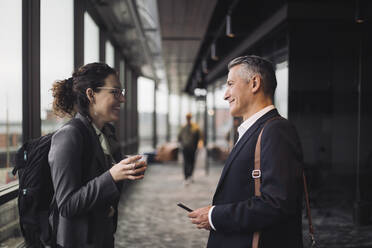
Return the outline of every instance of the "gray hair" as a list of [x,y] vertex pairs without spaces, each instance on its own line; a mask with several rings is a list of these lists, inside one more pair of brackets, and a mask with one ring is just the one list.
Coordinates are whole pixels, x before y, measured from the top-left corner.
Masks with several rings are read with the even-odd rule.
[[265,95],[269,96],[273,99],[276,87],[277,87],[277,83],[274,69],[273,64],[269,61],[261,57],[253,55],[244,56],[238,57],[229,62],[228,67],[228,71],[233,67],[238,65],[242,65],[240,72],[242,77],[248,80],[253,76],[257,74],[262,78],[263,91]]

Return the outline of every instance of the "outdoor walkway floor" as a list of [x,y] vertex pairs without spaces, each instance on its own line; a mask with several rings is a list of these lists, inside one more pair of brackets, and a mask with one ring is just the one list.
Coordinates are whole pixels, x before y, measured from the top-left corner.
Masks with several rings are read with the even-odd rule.
[[[169,164],[150,165],[143,181],[135,182],[123,193],[119,207],[119,220],[116,235],[116,248],[205,248],[209,233],[204,230],[197,229],[188,219],[186,211],[176,206],[179,201],[193,209],[211,204],[212,198],[222,170],[223,165],[210,165],[209,175],[207,177],[203,168],[196,168],[194,175],[194,182],[186,187],[183,182],[182,164],[173,163]],[[312,209],[313,221],[320,248],[372,248],[372,226],[360,227],[354,227],[350,211],[333,208]],[[308,234],[307,220],[303,217],[304,248],[309,247],[307,240]]]
[[179,248],[206,247],[209,232],[205,230],[199,230],[190,222],[186,211],[178,207],[176,203],[181,202],[191,208],[194,209],[211,204],[213,194],[222,170],[222,164],[217,166],[210,166],[209,176],[205,176],[205,169],[197,167],[194,172],[194,182],[186,187],[183,182],[183,173],[181,164],[174,163],[170,164],[150,165],[143,180],[133,183],[123,195],[119,207],[119,217],[118,228],[116,234],[116,247],[144,248]]

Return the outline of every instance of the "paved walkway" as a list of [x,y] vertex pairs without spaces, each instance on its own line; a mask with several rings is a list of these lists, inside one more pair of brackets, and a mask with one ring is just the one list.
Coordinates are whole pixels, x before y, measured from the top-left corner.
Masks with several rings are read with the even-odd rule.
[[[145,179],[141,181],[133,183],[123,195],[119,207],[119,221],[116,236],[116,248],[122,248],[199,248],[206,247],[208,232],[204,230],[199,230],[191,224],[187,216],[187,212],[175,205],[181,202],[193,209],[210,204],[223,167],[219,165],[211,165],[209,176],[205,176],[204,169],[199,166],[196,170],[194,176],[194,183],[186,187],[183,185],[182,165],[174,163],[149,166]],[[352,221],[351,210],[340,206],[318,208],[312,209],[313,221],[320,248],[372,248],[372,226],[356,227]],[[303,224],[304,244],[305,248],[309,247],[307,221],[304,217]]]
[[187,216],[187,212],[175,205],[179,202],[181,202],[193,209],[211,204],[215,188],[222,170],[222,165],[212,166],[207,177],[203,168],[196,168],[194,175],[194,182],[186,187],[183,183],[183,174],[181,164],[171,164],[151,165],[146,173],[146,177],[141,181],[133,183],[127,192],[125,192],[119,206],[119,218],[118,229],[116,235],[116,247],[145,248],[177,248],[206,247],[209,232],[198,229],[192,225]]

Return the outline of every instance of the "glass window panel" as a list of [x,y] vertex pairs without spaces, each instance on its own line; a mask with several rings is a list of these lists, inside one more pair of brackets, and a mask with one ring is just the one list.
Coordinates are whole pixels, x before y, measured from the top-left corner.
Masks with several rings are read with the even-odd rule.
[[2,35],[0,41],[0,83],[1,87],[0,94],[0,186],[15,180],[11,173],[12,167],[14,167],[15,155],[16,151],[22,143],[22,0],[15,0],[13,1],[0,1],[0,28]]
[[276,65],[276,69],[277,87],[274,96],[274,101],[275,105],[278,110],[278,111],[283,117],[288,118],[288,65],[287,61]]
[[[2,33],[0,40],[0,114],[0,187],[3,189],[17,183],[11,172],[15,159],[15,154],[22,142],[22,0],[14,0],[12,1],[0,1],[0,29]],[[19,236],[19,224],[15,225],[18,215],[17,198],[0,206],[1,219],[0,223],[1,235],[1,247],[19,247],[23,243],[23,238]]]
[[184,124],[186,121],[185,117],[188,112],[189,114],[190,110],[190,100],[188,96],[189,95],[183,94],[182,93],[181,100],[181,109],[180,114],[181,112],[181,124]]
[[165,82],[161,82],[158,87],[156,100],[157,126],[157,130],[158,144],[166,143],[167,125],[168,101],[168,89]]
[[52,105],[53,99],[51,89],[53,82],[57,80],[62,80],[71,77],[73,69],[73,4],[73,0],[67,0],[63,1],[57,0],[41,0],[40,33],[40,70],[41,86],[40,84],[41,108],[42,134],[45,134],[54,131],[64,123],[66,119],[62,119],[54,115],[52,109]]
[[113,68],[114,68],[114,63],[115,65],[114,58],[114,47],[113,47],[111,42],[110,41],[106,41],[105,45],[106,51],[106,55],[105,59],[106,63],[107,64]]
[[207,99],[207,116],[208,120],[207,125],[208,123],[208,130],[207,128],[208,136],[207,134],[208,139],[208,143],[212,143],[213,141],[213,130],[214,112],[214,90],[213,86],[208,88]]
[[132,72],[129,68],[126,72],[127,73],[125,79],[124,85],[126,89],[126,102],[125,102],[127,110],[131,110],[132,108],[132,88],[131,90],[132,82]]
[[132,84],[132,71],[128,68],[127,67],[126,74],[126,80],[124,86],[125,84],[126,92],[126,99],[125,104],[126,118],[125,122],[126,124],[127,142],[130,141],[133,136],[134,132],[132,132],[133,129],[131,120],[130,120],[132,112],[132,108],[133,102],[132,104],[133,99]]
[[180,96],[179,96],[175,94],[171,94],[170,97],[169,111],[170,127],[171,141],[177,141],[177,137],[179,128],[179,120],[180,115],[179,106]]
[[138,81],[138,103],[139,125],[139,131],[140,145],[139,149],[140,153],[153,150],[152,146],[153,132],[153,126],[154,94],[154,81],[150,79],[142,77],[139,77],[137,83]]
[[209,87],[207,93],[207,105],[208,109],[213,109],[214,105],[214,89],[213,87]]
[[197,106],[197,102],[194,96],[190,97],[190,111],[193,115],[194,117],[197,114],[198,110]]
[[227,142],[225,138],[231,127],[232,119],[232,118],[229,112],[229,107],[227,102],[223,98],[226,89],[226,85],[222,83],[222,85],[216,88],[215,91],[215,102],[216,108],[215,112],[216,124],[216,143],[220,145],[224,145],[227,146]]
[[97,25],[91,17],[86,11],[84,14],[84,64],[95,62],[99,62],[99,29]]

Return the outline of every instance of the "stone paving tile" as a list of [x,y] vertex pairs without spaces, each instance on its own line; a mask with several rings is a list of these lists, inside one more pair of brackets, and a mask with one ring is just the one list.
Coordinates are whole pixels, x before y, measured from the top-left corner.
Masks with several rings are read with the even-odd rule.
[[144,248],[148,247],[155,248],[190,248],[194,247],[198,248],[206,246],[209,232],[198,229],[192,225],[187,216],[187,212],[175,205],[179,202],[181,202],[193,209],[211,204],[212,198],[222,170],[222,165],[216,166],[211,166],[208,177],[202,168],[196,168],[194,175],[194,182],[186,187],[183,182],[182,165],[174,163],[174,164],[151,165],[146,173],[146,177],[141,181],[133,183],[127,191],[123,194],[122,199],[119,205],[119,219],[118,228],[116,234],[116,247]]

